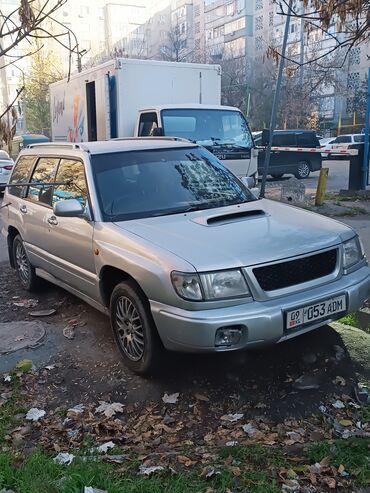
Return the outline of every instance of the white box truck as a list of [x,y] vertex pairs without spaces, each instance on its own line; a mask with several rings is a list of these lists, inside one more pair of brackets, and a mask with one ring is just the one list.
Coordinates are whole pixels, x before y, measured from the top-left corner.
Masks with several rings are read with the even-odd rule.
[[52,140],[77,142],[129,137],[158,136],[167,136],[185,138],[204,146],[222,160],[226,166],[238,176],[248,176],[257,177],[257,158],[258,152],[254,147],[253,140],[246,120],[238,108],[220,106],[221,94],[221,68],[217,65],[182,63],[119,58],[73,75],[69,81],[63,80],[50,85],[50,95],[52,130]]

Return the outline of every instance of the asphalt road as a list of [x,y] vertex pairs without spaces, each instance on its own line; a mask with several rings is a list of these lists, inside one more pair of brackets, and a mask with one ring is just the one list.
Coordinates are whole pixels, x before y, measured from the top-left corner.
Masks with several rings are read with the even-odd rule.
[[[329,168],[329,172],[327,184],[327,192],[333,192],[348,188],[349,165],[349,161],[341,160],[328,160],[323,162],[323,167]],[[309,178],[302,180],[302,182],[306,187],[306,192],[314,192],[316,189],[320,171],[318,171],[310,174]],[[271,178],[267,178],[269,182],[276,182],[278,181]],[[285,175],[283,179],[290,179],[292,175]]]

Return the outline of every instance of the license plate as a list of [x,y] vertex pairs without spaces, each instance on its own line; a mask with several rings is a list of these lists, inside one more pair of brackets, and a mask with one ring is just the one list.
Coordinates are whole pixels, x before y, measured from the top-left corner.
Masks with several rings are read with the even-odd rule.
[[342,295],[337,297],[303,307],[290,311],[286,312],[286,329],[294,329],[300,326],[312,323],[318,320],[331,318],[332,316],[341,312],[346,311],[346,295]]

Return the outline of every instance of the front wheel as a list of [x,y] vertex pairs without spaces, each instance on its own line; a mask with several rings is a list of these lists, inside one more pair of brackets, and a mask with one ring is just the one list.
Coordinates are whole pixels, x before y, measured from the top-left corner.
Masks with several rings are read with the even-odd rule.
[[30,263],[23,241],[20,235],[18,235],[14,238],[13,245],[13,256],[15,268],[19,279],[23,288],[28,291],[33,291],[37,287],[39,279],[36,275],[34,267]]
[[308,178],[310,174],[310,168],[309,164],[305,161],[302,161],[298,163],[297,172],[296,170],[295,176],[296,178],[301,179]]
[[112,293],[110,307],[111,323],[115,339],[126,366],[136,373],[141,375],[152,373],[158,369],[163,351],[163,347],[158,334],[151,314],[148,300],[134,282],[130,281],[126,281],[117,285]]

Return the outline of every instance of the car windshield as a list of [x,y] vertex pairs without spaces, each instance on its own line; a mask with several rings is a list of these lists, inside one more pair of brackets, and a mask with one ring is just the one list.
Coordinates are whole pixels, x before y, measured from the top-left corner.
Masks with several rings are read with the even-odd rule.
[[181,213],[243,203],[256,200],[253,194],[207,150],[196,147],[184,148],[136,151],[92,155],[91,161],[99,203],[104,221],[119,221]]
[[163,131],[166,136],[174,136],[188,139],[203,146],[214,147],[221,146],[241,148],[244,149],[253,147],[253,141],[251,133],[247,123],[241,112],[236,110],[190,109],[170,109],[162,110]]

